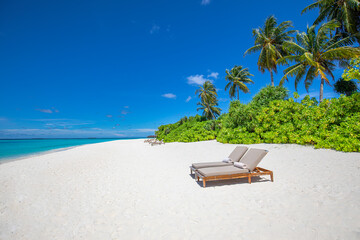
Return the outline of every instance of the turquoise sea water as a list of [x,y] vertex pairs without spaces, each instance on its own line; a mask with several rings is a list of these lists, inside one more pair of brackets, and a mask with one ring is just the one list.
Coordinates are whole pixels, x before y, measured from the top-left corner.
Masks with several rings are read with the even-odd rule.
[[121,140],[119,139],[21,139],[21,140],[18,139],[14,140],[0,140],[0,161],[2,161],[41,153],[52,150],[59,150],[59,149],[88,144],[104,142],[116,140]]

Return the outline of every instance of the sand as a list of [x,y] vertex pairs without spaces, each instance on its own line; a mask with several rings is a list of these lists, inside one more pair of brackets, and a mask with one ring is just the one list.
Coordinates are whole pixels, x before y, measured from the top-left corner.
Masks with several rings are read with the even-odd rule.
[[269,181],[269,176],[254,178],[252,184],[248,184],[246,179],[208,182],[206,189],[190,175],[189,166],[194,162],[218,161],[228,156],[235,146],[211,141],[192,143],[171,143],[152,147],[141,140],[122,140],[81,146],[67,150],[0,164],[0,240],[19,239],[23,240],[60,239],[229,239],[360,239],[360,153],[344,153],[331,150],[316,150],[311,147],[294,145],[263,144],[251,145],[250,147],[266,149],[270,151],[260,164],[260,166],[274,171],[274,182]]

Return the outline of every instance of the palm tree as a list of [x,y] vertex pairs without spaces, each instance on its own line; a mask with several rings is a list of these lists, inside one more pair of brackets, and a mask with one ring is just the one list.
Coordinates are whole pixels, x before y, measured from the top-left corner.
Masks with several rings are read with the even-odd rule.
[[196,111],[203,110],[203,116],[205,116],[205,118],[209,120],[211,119],[215,119],[220,115],[221,109],[215,106],[210,105],[202,102],[200,102],[196,105],[200,105],[200,107],[196,109],[198,110]]
[[251,53],[260,52],[259,58],[257,64],[260,70],[263,74],[267,69],[270,73],[271,77],[271,85],[274,86],[274,81],[273,72],[277,73],[277,60],[286,55],[286,53],[282,46],[285,41],[289,41],[293,39],[290,35],[294,33],[294,30],[287,31],[292,25],[292,21],[287,21],[283,22],[277,26],[277,19],[273,16],[269,16],[266,20],[263,28],[253,29],[253,36],[255,39],[255,45],[247,50],[244,55]]
[[199,97],[201,101],[196,105],[198,105],[202,106],[198,108],[197,111],[202,110],[203,110],[203,116],[204,116],[208,119],[215,119],[218,115],[219,117],[221,109],[217,107],[218,105],[217,94],[215,86],[209,81],[206,81],[200,88],[196,90],[195,95],[196,93]]
[[217,94],[216,89],[214,85],[209,81],[207,81],[201,86],[199,86],[199,90],[198,88],[195,92],[201,100],[203,102],[210,102],[217,98]]
[[[319,8],[320,14],[314,22],[314,26],[325,20],[331,21],[335,19],[342,24],[337,28],[337,33],[341,33],[346,36],[353,34],[359,33],[360,29],[360,0],[315,0],[315,2],[305,8],[302,12],[303,13],[307,11],[311,10],[315,8]],[[360,38],[358,35],[357,39],[360,44]]]
[[244,84],[247,83],[253,83],[253,81],[248,77],[253,76],[253,75],[249,73],[248,68],[244,68],[241,66],[237,66],[235,65],[230,71],[226,69],[226,75],[225,79],[229,81],[225,88],[226,91],[229,87],[229,94],[232,99],[235,95],[235,92],[237,92],[237,98],[239,101],[239,92],[240,90],[245,93],[248,93],[249,91],[248,87]]
[[297,90],[297,86],[301,79],[305,77],[305,87],[307,91],[315,78],[320,76],[320,103],[323,99],[323,88],[325,82],[330,85],[327,75],[332,77],[334,79],[332,72],[335,68],[335,63],[339,63],[340,67],[347,64],[347,60],[355,57],[360,56],[360,48],[348,46],[353,44],[354,38],[350,36],[342,39],[340,35],[331,36],[331,32],[341,25],[337,20],[332,20],[332,21],[322,24],[316,33],[316,25],[307,28],[307,32],[297,33],[297,43],[290,41],[284,43],[284,48],[286,48],[288,52],[294,54],[292,55],[286,56],[279,60],[280,64],[293,62],[297,63],[285,69],[283,78],[281,79],[281,83],[290,76],[291,77],[295,76],[295,87]]

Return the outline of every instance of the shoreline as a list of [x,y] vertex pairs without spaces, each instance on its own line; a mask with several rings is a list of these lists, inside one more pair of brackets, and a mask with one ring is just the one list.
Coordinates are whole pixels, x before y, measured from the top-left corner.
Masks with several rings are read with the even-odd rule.
[[61,148],[49,150],[33,153],[31,153],[23,155],[19,155],[12,157],[0,158],[0,165],[11,162],[16,161],[24,160],[24,159],[36,157],[45,155],[58,152],[64,151],[81,146],[87,145],[89,144],[85,144],[81,145],[75,146]]
[[[25,154],[15,155],[11,157],[8,157],[0,158],[0,165],[10,162],[22,160],[29,158],[31,158],[44,155],[58,152],[63,151],[70,150],[70,149],[82,146],[93,144],[104,143],[102,142],[98,142],[96,143],[88,143],[72,146],[59,148],[48,150],[37,152]],[[106,142],[116,141],[127,140],[133,140],[131,139],[113,139],[115,140],[105,141]],[[7,140],[28,140],[26,139],[5,139]],[[49,140],[47,139],[28,139],[31,140]],[[78,139],[82,139],[80,138],[75,138]],[[137,138],[135,139],[139,139],[141,138]],[[0,140],[4,140],[4,139],[0,139]],[[71,138],[70,138],[68,139],[73,139]]]

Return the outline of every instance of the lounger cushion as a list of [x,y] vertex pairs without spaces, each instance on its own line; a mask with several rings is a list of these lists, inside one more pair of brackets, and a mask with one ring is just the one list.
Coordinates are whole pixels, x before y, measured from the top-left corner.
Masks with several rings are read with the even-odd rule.
[[255,148],[251,149],[246,153],[246,155],[239,161],[247,165],[247,168],[251,171],[253,171],[255,168],[260,162],[268,152],[267,150],[259,149],[253,149]]
[[[248,149],[247,147],[243,146],[237,146],[229,156],[230,159],[235,162],[238,162],[244,155]],[[205,162],[203,163],[196,163],[192,164],[192,167],[195,169],[210,167],[226,166],[230,166],[234,165],[232,163],[218,162]]]
[[242,146],[237,146],[229,156],[230,160],[231,158],[233,162],[238,162],[244,155],[248,149],[248,147]]
[[202,175],[206,177],[214,176],[227,175],[236,174],[249,173],[249,170],[247,169],[242,169],[232,166],[223,166],[221,167],[216,167],[202,168],[198,170],[197,171]]
[[227,166],[231,166],[232,164],[233,163],[217,162],[205,162],[203,163],[196,163],[192,164],[192,167],[195,169],[210,167]]

